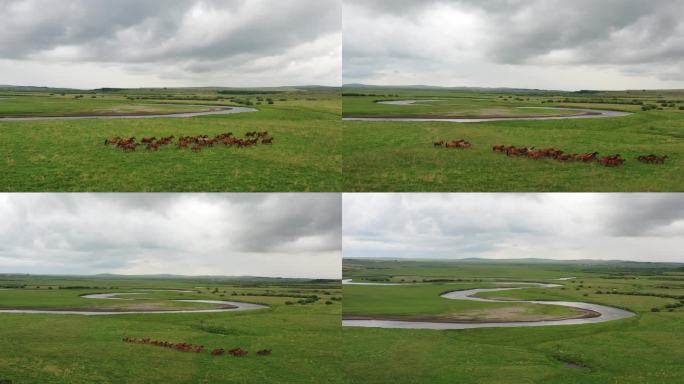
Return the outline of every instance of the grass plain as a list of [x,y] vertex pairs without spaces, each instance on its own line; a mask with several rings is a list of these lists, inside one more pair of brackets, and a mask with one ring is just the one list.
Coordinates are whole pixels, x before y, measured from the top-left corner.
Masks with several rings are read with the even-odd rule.
[[[250,302],[268,305],[269,308],[246,312],[154,314],[97,316],[0,313],[0,340],[4,341],[0,353],[0,379],[17,383],[249,383],[280,382],[298,383],[345,382],[340,374],[339,351],[330,346],[341,344],[339,323],[341,294],[339,282],[294,280],[232,280],[176,278],[138,278],[96,277],[88,278],[3,275],[0,279],[0,307],[57,309],[62,308],[96,308],[117,306],[123,309],[137,309],[140,303],[180,308],[191,305],[168,301],[174,299],[206,299]],[[202,353],[184,352],[148,345],[122,343],[125,336],[204,345],[208,349],[242,347],[250,352],[246,357],[213,356],[206,350]],[[129,301],[85,299],[78,296],[87,293],[128,292],[138,289],[190,289],[198,293],[148,292]],[[256,349],[273,348],[271,356],[255,356]],[[314,296],[319,298],[304,305],[298,302]]]
[[[343,314],[374,316],[467,311],[470,302],[453,306],[437,296],[442,291],[490,286],[495,281],[555,282],[564,285],[560,288],[536,288],[479,294],[496,298],[581,301],[620,307],[637,313],[635,317],[605,323],[524,328],[498,328],[443,331],[344,327],[343,338],[348,347],[357,345],[357,356],[344,365],[345,373],[353,383],[417,383],[567,383],[671,383],[680,381],[684,370],[679,362],[684,358],[684,350],[678,341],[684,336],[684,268],[679,264],[599,263],[547,263],[533,260],[524,262],[483,262],[405,261],[344,259],[344,277],[357,281],[422,283],[416,286],[344,286]],[[572,280],[552,280],[575,276]]]
[[[318,89],[265,91],[233,91],[200,89],[119,90],[82,93],[26,92],[8,91],[0,92],[0,116],[52,116],[141,114],[201,111],[221,106],[245,106],[256,108],[258,112],[229,115],[202,116],[189,118],[50,120],[34,121],[0,121],[0,141],[3,145],[0,172],[3,176],[0,190],[7,192],[45,191],[174,192],[221,192],[320,191],[333,192],[341,190],[341,146],[340,97],[338,92]],[[274,139],[274,144],[245,149],[214,147],[195,153],[188,150],[176,150],[172,144],[152,153],[140,147],[131,154],[103,145],[104,139],[115,136],[142,138],[148,136],[215,135],[229,131],[240,138],[250,131],[267,131]]]
[[[684,93],[675,91],[587,92],[570,93],[494,91],[470,91],[364,88],[343,88],[343,117],[509,117],[558,115],[565,112],[520,107],[556,107],[613,110],[633,113],[624,117],[583,119],[495,121],[478,123],[375,121],[344,121],[343,164],[345,190],[359,192],[433,192],[489,191],[494,192],[575,192],[684,191]],[[552,159],[536,160],[509,157],[491,150],[493,145],[513,145],[518,147],[557,148],[569,153],[588,153],[596,151],[603,155],[619,154],[628,161],[622,168],[607,168],[595,163],[561,163]],[[466,151],[435,149],[432,143],[443,139],[448,140],[466,139],[472,143],[472,149]],[[650,154],[670,156],[664,166],[639,163],[634,157]],[[404,100],[408,99],[440,101],[407,106],[378,104],[378,100]]]

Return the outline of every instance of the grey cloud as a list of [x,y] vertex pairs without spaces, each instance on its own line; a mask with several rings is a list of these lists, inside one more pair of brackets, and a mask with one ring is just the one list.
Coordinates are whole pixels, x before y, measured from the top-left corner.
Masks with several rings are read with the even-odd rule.
[[634,195],[618,195],[613,199],[606,199],[605,227],[609,233],[615,236],[635,237],[642,236],[669,237],[673,236],[684,237],[684,232],[671,232],[667,228],[677,223],[684,223],[684,198],[679,194],[661,194],[656,197],[642,194]]
[[[74,65],[101,64],[130,73],[189,81],[202,85],[225,85],[207,82],[206,77],[221,79],[234,75],[236,70],[246,72],[264,58],[271,58],[272,63],[254,71],[251,75],[263,75],[267,83],[275,74],[283,77],[281,85],[293,76],[284,70],[284,64],[299,65],[302,79],[310,69],[303,64],[313,59],[334,55],[336,49],[340,49],[341,41],[334,41],[341,31],[341,3],[337,0],[125,0],[119,1],[97,0],[0,0],[0,60],[39,65],[70,63]],[[310,79],[310,83],[323,80],[329,82],[339,76],[339,64],[318,63],[317,78]],[[315,51],[307,50],[307,45],[317,45]],[[0,78],[4,83],[13,81]]]
[[143,273],[232,274],[235,270],[242,274],[292,276],[295,272],[304,277],[330,277],[339,274],[338,263],[341,246],[341,197],[335,194],[32,194],[8,194],[0,197],[0,245],[0,270],[19,272],[66,273],[97,273],[102,272]]
[[642,261],[683,261],[678,252],[684,245],[684,198],[676,194],[396,194],[344,195],[343,204],[343,247],[345,257],[461,258],[470,257],[501,258],[517,258],[532,257],[558,259],[618,259]]
[[[656,3],[639,0],[572,1],[556,0],[429,0],[425,1],[409,0],[345,0],[343,72],[345,82],[387,82],[392,78],[387,72],[412,76],[421,81],[443,85],[472,85],[546,87],[535,84],[493,84],[485,72],[499,71],[503,80],[527,70],[532,75],[542,67],[549,71],[552,77],[561,76],[570,69],[586,73],[588,78],[600,78],[599,74],[614,71],[623,76],[619,83],[610,83],[612,87],[640,87],[650,78],[653,82],[680,82],[669,87],[676,88],[684,81],[684,25],[681,21],[684,3],[677,0],[663,0]],[[482,69],[464,80],[459,74],[468,76],[469,70],[479,65]],[[570,79],[576,84],[584,79]],[[563,88],[575,89],[571,83]],[[453,79],[458,79],[456,84],[448,83]]]
[[[6,0],[2,3],[8,22],[3,25],[0,43],[0,55],[5,58],[22,58],[61,46],[83,47],[87,54],[85,59],[96,61],[144,61],[188,59],[218,59],[244,54],[254,55],[278,53],[302,42],[314,40],[323,34],[334,33],[339,30],[340,8],[332,1],[291,0],[266,4],[262,1],[256,0],[262,6],[251,9],[251,2],[242,0],[226,1],[188,1],[172,0],[163,2],[151,0],[140,1],[70,0],[57,2],[46,0]],[[208,43],[202,41],[205,36],[198,36],[193,45],[175,46],[173,41],[180,38],[184,22],[195,7],[203,7],[205,13],[224,12],[238,16],[247,10],[259,10],[259,14],[244,14],[252,18],[241,24],[234,20],[225,20],[238,24],[234,27],[220,33]],[[126,46],[118,34],[127,29],[134,29],[139,35],[134,47]],[[197,24],[190,26],[198,28],[202,27],[200,16]],[[134,54],[129,53],[130,48],[134,48]],[[158,48],[168,44],[167,49]]]

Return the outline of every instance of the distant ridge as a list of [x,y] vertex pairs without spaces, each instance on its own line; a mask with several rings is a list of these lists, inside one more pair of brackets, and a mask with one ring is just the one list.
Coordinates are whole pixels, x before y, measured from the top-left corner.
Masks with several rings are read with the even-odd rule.
[[410,90],[433,90],[483,92],[499,92],[522,93],[571,93],[568,91],[520,88],[496,87],[468,87],[462,86],[458,87],[444,86],[420,85],[380,86],[382,85],[370,85],[358,83],[351,83],[342,85],[343,88],[368,89],[390,89],[399,90],[403,89]]
[[642,268],[684,268],[684,262],[653,262],[637,261],[615,260],[579,259],[571,260],[563,260],[532,258],[504,259],[473,258],[451,259],[441,259],[427,258],[423,259],[407,258],[373,258],[354,257],[343,259],[350,260],[359,260],[385,262],[390,261],[433,262],[456,263],[509,264],[555,264],[588,265],[594,265],[598,266],[602,265],[620,267],[628,267],[632,266]]
[[185,275],[163,274],[135,275],[127,275],[106,273],[90,275],[60,274],[36,274],[14,273],[0,273],[0,277],[20,277],[41,276],[46,277],[75,278],[114,279],[179,279],[194,280],[233,281],[286,282],[339,282],[339,279],[305,278],[266,277],[256,276],[235,276],[213,275],[205,275],[193,276]]
[[63,91],[100,92],[111,92],[137,90],[228,90],[252,90],[273,91],[277,90],[284,91],[294,91],[298,90],[307,91],[328,91],[341,90],[340,86],[309,85],[262,87],[240,87],[218,86],[192,87],[147,87],[131,88],[105,87],[90,89],[67,88],[61,87],[33,86],[0,84],[0,90],[11,91],[55,92]]

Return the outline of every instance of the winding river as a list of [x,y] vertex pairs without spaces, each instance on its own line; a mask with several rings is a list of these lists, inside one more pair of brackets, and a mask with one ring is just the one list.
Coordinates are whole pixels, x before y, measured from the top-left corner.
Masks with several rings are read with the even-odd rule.
[[[231,308],[223,308],[201,309],[158,310],[106,311],[68,310],[44,310],[22,309],[1,309],[0,313],[48,314],[68,314],[93,316],[102,315],[150,314],[191,313],[204,313],[235,312],[262,309],[269,308],[265,305],[249,303],[218,300],[190,299],[176,299],[171,301],[195,303],[215,304],[229,306]],[[145,294],[145,292],[120,292],[118,293],[103,293],[83,295],[82,298],[91,299],[124,300],[135,300],[130,298],[117,297],[123,295],[136,295]],[[155,291],[162,292],[194,293],[196,291],[180,290],[143,290],[149,292]]]
[[186,118],[199,116],[216,115],[222,115],[257,112],[257,109],[244,107],[233,107],[201,105],[189,105],[187,106],[211,107],[216,109],[209,111],[177,113],[135,115],[90,115],[68,116],[41,116],[19,117],[0,117],[0,121],[29,121],[52,120],[70,120],[93,119],[139,119],[162,118]]
[[[546,107],[517,107],[523,109],[537,109],[575,112],[578,114],[564,116],[516,117],[468,118],[423,118],[401,117],[346,117],[342,120],[351,121],[377,121],[422,122],[444,122],[471,123],[501,121],[534,120],[554,120],[577,119],[606,118],[627,116],[632,114],[627,112],[594,109],[574,108]],[[439,100],[395,100],[393,101],[380,101],[376,103],[380,104],[406,106],[427,105],[420,102],[430,102]]]
[[[596,312],[598,316],[587,318],[570,319],[510,322],[455,323],[384,320],[342,320],[343,326],[356,327],[389,328],[416,329],[447,330],[479,328],[518,327],[531,327],[561,325],[573,325],[599,323],[628,318],[636,315],[632,312],[604,305],[580,302],[559,301],[511,300],[501,300],[475,297],[478,293],[526,289],[532,287],[548,288],[563,287],[558,284],[530,283],[526,282],[501,282],[497,284],[515,285],[528,285],[527,287],[483,288],[446,292],[440,296],[446,299],[488,302],[527,303],[549,305],[556,305]],[[388,285],[390,284],[352,282],[348,279],[343,280],[343,284],[372,285]],[[563,278],[558,280],[566,280],[572,278]]]

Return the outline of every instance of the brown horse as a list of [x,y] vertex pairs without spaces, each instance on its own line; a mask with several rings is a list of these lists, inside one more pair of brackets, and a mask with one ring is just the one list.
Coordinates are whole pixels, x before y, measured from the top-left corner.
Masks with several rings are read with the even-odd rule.
[[147,144],[146,149],[152,151],[156,151],[160,148],[160,144],[157,142],[151,142]]
[[622,166],[625,162],[625,160],[621,158],[621,155],[617,154],[618,155],[614,155],[603,157],[599,159],[599,163],[607,167],[617,167]]
[[105,139],[104,145],[115,145],[122,139],[118,136],[114,137]]
[[578,155],[574,158],[578,161],[584,162],[587,163],[593,161],[597,158],[598,152],[592,152],[594,153],[580,154]]
[[244,356],[248,354],[248,352],[247,351],[242,349],[239,346],[238,348],[234,348],[228,351],[229,353],[230,354],[234,356]]

